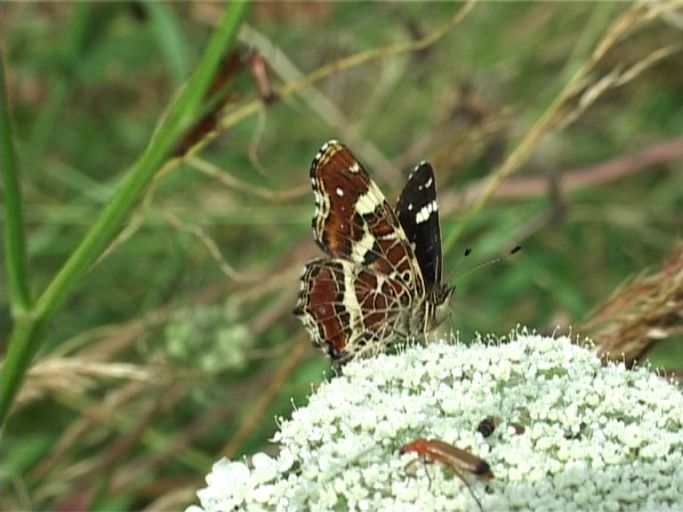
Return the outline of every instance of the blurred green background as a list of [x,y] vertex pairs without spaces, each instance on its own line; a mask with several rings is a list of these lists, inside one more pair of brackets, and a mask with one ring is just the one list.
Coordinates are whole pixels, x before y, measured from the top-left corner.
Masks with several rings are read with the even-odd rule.
[[[645,7],[635,16],[629,3],[524,3],[479,3],[434,44],[397,51],[445,28],[464,3],[255,3],[240,34],[236,65],[229,70],[224,115],[254,110],[219,129],[213,142],[167,172],[161,172],[118,238],[44,330],[42,349],[25,382],[3,433],[0,507],[6,509],[101,510],[118,509],[177,509],[190,503],[210,466],[223,452],[233,457],[277,449],[267,442],[276,428],[275,415],[287,416],[330,371],[328,358],[312,348],[303,327],[291,314],[304,261],[318,254],[310,230],[313,203],[307,168],[322,142],[335,137],[353,148],[393,204],[412,165],[425,158],[437,168],[444,240],[452,240],[444,257],[444,274],[457,276],[521,243],[522,253],[457,280],[451,323],[466,343],[478,332],[504,335],[519,324],[547,333],[579,325],[626,279],[661,265],[680,236],[683,211],[683,8]],[[31,289],[38,295],[69,256],[148,142],[157,122],[193,68],[224,6],[217,3],[167,4],[127,2],[106,4],[10,3],[0,11],[0,36],[24,202]],[[579,68],[590,63],[589,72],[523,161],[479,212],[470,210],[488,177],[527,135]],[[657,366],[681,368],[680,335],[658,352]],[[0,348],[4,354],[12,327],[7,295],[3,293],[0,314]],[[277,97],[266,97],[252,55],[265,60]],[[627,26],[594,63],[590,57],[619,19]],[[338,60],[384,47],[361,65],[336,69]],[[326,65],[330,74],[305,88],[298,80]],[[464,248],[473,247],[473,254],[463,261]]]

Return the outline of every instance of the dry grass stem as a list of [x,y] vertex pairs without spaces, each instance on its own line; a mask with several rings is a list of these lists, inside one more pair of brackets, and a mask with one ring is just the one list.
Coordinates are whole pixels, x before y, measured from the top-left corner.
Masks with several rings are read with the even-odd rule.
[[252,274],[247,274],[239,272],[229,265],[222,255],[216,243],[201,227],[185,223],[181,221],[174,214],[169,211],[164,211],[162,214],[168,221],[173,226],[180,230],[190,234],[198,238],[207,249],[212,258],[224,275],[233,281],[241,283],[252,283],[264,280],[264,276]]
[[217,166],[199,157],[194,156],[187,159],[188,164],[204,174],[218,180],[228,188],[249,194],[268,201],[279,203],[288,201],[295,198],[301,197],[309,193],[310,187],[308,184],[284,190],[276,191],[262,187],[255,186],[238,179],[228,173]]
[[559,128],[566,128],[576,120],[606,92],[609,90],[622,86],[631,81],[647,69],[676,52],[681,51],[683,45],[678,44],[667,46],[654,51],[647,56],[623,71],[620,67],[611,71],[598,80],[591,86],[586,89],[580,96],[577,107],[566,115],[559,123]]
[[608,27],[591,55],[575,73],[517,146],[497,169],[493,171],[482,193],[467,212],[454,236],[448,241],[449,247],[453,244],[471,220],[489,201],[507,177],[520,168],[521,164],[526,161],[545,135],[553,128],[562,123],[563,115],[563,109],[571,98],[575,96],[585,88],[588,76],[595,66],[610,49],[630,31],[648,21],[657,18],[644,4],[634,4],[631,8]]
[[[352,124],[340,108],[312,84],[307,88],[298,93],[307,103],[320,119],[335,129],[341,138],[354,148],[373,169],[393,169],[388,160],[367,137],[363,137],[354,129]],[[263,34],[250,26],[244,25],[240,31],[240,39],[247,44],[257,49],[261,55],[267,55],[269,64],[275,73],[286,83],[292,83],[304,79],[305,75],[282,50]],[[385,180],[396,176],[384,174]],[[296,108],[295,104],[289,102],[291,108]]]
[[35,478],[42,478],[56,466],[74,445],[82,442],[84,435],[96,425],[106,423],[111,416],[121,411],[126,404],[130,405],[141,395],[149,391],[149,386],[138,382],[130,382],[107,394],[104,400],[96,407],[83,414],[66,429],[57,441],[48,455],[32,470],[31,475]]
[[247,154],[252,165],[259,174],[265,178],[270,178],[274,174],[261,161],[258,153],[260,145],[264,137],[267,120],[267,110],[262,110],[257,117],[257,124],[247,149]]
[[238,430],[229,440],[220,453],[227,458],[231,458],[240,448],[243,443],[262,420],[267,408],[282,388],[286,380],[293,372],[310,346],[310,342],[307,336],[301,335],[297,340],[293,346],[287,358],[274,375],[268,386],[261,395],[256,403],[251,409]]
[[624,360],[629,366],[643,356],[652,345],[660,341],[683,335],[683,242],[678,242],[669,258],[656,274],[640,276],[616,290],[614,294],[594,312],[590,320],[582,326],[582,331],[590,335],[597,345],[599,355],[606,360]]
[[[278,97],[285,98],[306,90],[314,84],[338,72],[371,62],[375,60],[383,59],[406,53],[422,50],[436,43],[462,22],[474,7],[475,1],[469,1],[440,29],[422,38],[415,41],[391,44],[357,53],[330,63],[321,67],[298,80],[286,84],[276,90]],[[253,100],[225,115],[220,124],[224,129],[234,125],[266,107],[260,100]],[[200,150],[208,141],[208,137],[193,147],[190,153]]]
[[160,496],[143,509],[144,512],[156,512],[166,510],[179,510],[184,508],[187,504],[193,502],[198,484],[193,483]]
[[[634,173],[683,158],[683,136],[649,146],[639,151],[584,167],[560,171],[556,174],[562,193],[598,185],[603,185],[629,176]],[[524,176],[506,180],[495,193],[493,200],[520,200],[545,195],[553,188],[551,176],[543,175],[541,176]],[[469,185],[457,193],[448,190],[440,195],[440,210],[447,215],[474,203],[486,186],[486,180],[480,180]]]
[[[79,482],[74,493],[80,493],[82,489],[90,490],[95,480],[104,474],[108,474],[121,458],[127,457],[132,449],[139,444],[152,444],[151,439],[153,432],[152,426],[158,417],[166,412],[187,393],[177,384],[164,391],[163,398],[159,397],[152,400],[144,399],[130,415],[122,416],[120,411],[116,411],[114,415],[108,418],[102,423],[103,429],[99,437],[109,434],[110,428],[117,432],[110,438],[104,447],[99,447],[100,439],[91,439],[91,444],[99,446],[92,456],[83,458],[78,462],[59,469],[59,483],[53,487],[47,486],[43,487],[36,497],[42,499],[46,499],[51,496],[64,498],[63,493],[58,487],[68,481]],[[110,482],[107,487],[111,486]]]
[[23,406],[32,401],[42,397],[49,393],[67,392],[72,393],[84,393],[100,384],[103,379],[120,379],[144,382],[152,382],[158,379],[159,369],[126,363],[100,362],[75,357],[73,358],[49,358],[38,361],[28,372],[28,378],[26,383],[17,399],[17,406]]

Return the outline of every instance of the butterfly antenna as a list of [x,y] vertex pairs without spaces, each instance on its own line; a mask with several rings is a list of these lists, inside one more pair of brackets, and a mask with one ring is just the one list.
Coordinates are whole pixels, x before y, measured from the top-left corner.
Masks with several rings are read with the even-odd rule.
[[[480,264],[470,269],[465,272],[455,275],[449,282],[453,282],[463,277],[487,267],[498,263],[510,257],[520,251],[523,248],[520,246],[516,246],[506,254],[496,257],[486,262]],[[469,255],[471,251],[470,249],[466,249],[465,256]]]
[[460,259],[455,262],[455,266],[459,265],[460,264],[467,259],[467,258],[472,252],[472,250],[469,246],[464,252]]

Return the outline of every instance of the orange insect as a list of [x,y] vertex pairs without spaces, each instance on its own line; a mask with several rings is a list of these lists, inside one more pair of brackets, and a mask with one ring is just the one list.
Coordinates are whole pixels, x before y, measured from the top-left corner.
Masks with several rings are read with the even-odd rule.
[[430,463],[439,462],[450,468],[465,485],[482,511],[482,505],[462,473],[467,472],[474,474],[478,478],[484,480],[492,480],[494,476],[487,462],[469,452],[437,439],[428,439],[420,438],[404,445],[399,448],[399,452],[402,454],[411,452],[417,454],[418,458],[408,464],[406,469],[417,461],[421,459],[426,463]]

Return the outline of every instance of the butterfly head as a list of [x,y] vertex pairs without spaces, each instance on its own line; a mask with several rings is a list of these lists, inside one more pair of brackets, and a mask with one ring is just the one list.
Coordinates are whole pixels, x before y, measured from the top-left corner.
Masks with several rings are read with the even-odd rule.
[[454,291],[455,287],[442,283],[438,283],[430,292],[429,302],[432,308],[431,315],[431,319],[428,330],[432,330],[438,326],[448,317],[450,309],[450,301]]

